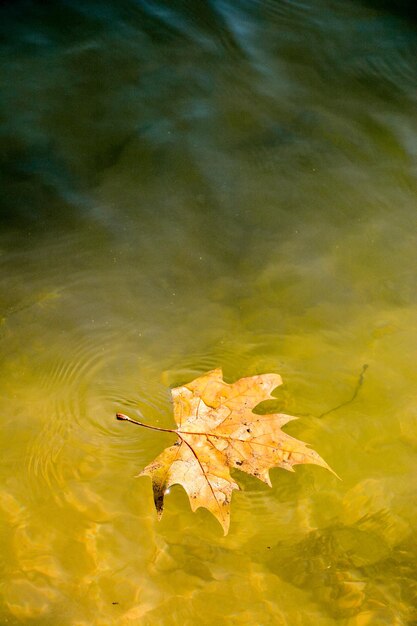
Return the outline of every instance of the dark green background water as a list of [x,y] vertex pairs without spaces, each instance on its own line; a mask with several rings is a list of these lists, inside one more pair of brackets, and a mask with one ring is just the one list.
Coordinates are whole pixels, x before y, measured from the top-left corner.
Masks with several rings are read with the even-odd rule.
[[[73,2],[5,2],[0,7],[1,53],[0,336],[1,342],[0,389],[2,461],[0,465],[1,623],[47,626],[213,625],[397,626],[417,624],[417,501],[417,205],[417,27],[407,10],[394,14],[386,7],[333,0]],[[217,522],[202,510],[193,515],[182,489],[173,488],[161,524],[156,521],[149,481],[132,477],[172,440],[167,436],[115,422],[116,410],[167,428],[173,424],[168,388],[221,365],[227,381],[262,372],[278,372],[285,378],[279,405],[301,419],[286,430],[311,444],[342,477],[341,483],[318,466],[298,467],[295,474],[272,470],[272,490],[242,474],[237,477],[244,490],[233,495],[231,532],[225,539]]]

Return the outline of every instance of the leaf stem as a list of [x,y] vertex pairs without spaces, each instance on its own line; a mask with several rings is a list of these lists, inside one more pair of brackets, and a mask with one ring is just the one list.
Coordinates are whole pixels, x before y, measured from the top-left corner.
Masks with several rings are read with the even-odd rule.
[[131,422],[132,423],[146,428],[159,431],[172,433],[177,434],[178,434],[176,430],[172,429],[163,428],[149,425],[133,419],[122,413],[117,413],[116,415],[116,419],[118,420]]

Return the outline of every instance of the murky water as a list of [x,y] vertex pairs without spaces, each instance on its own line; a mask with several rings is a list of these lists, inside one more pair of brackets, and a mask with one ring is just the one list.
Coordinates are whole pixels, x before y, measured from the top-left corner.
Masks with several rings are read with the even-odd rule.
[[[415,490],[417,475],[417,120],[416,25],[377,7],[333,0],[290,2],[285,0],[186,2],[138,1],[1,4],[2,147],[0,240],[1,434],[1,623],[74,626],[211,624],[318,626],[410,625],[417,623],[417,509]],[[233,495],[231,532],[225,539],[217,522],[203,509],[192,515],[184,491],[173,488],[161,523],[156,521],[149,480],[133,478],[171,440],[169,435],[134,428],[114,420],[116,410],[161,426],[173,425],[169,389],[219,365],[228,381],[262,372],[279,372],[286,382],[279,394],[280,407],[301,418],[286,430],[311,444],[342,477],[341,483],[320,467],[303,466],[293,474],[272,470],[272,489],[240,473],[238,479],[244,490]]]

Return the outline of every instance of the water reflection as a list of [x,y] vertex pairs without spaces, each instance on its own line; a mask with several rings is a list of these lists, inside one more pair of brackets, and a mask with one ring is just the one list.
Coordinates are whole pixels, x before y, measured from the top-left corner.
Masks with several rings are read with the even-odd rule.
[[[1,619],[5,623],[96,625],[227,623],[236,624],[403,624],[415,621],[415,508],[413,490],[416,462],[415,392],[416,306],[416,26],[372,4],[267,0],[256,2],[92,2],[82,5],[74,0],[52,6],[33,2],[4,3],[1,8],[2,130],[0,220],[0,335],[2,350],[0,394],[3,448],[0,540],[4,556]],[[228,381],[271,370],[284,376],[278,402],[286,412],[302,416],[287,432],[312,444],[344,480],[340,483],[319,468],[301,467],[294,474],[272,471],[273,490],[239,475],[244,490],[234,495],[231,531],[226,540],[205,511],[192,514],[183,491],[173,488],[162,523],[156,523],[149,483],[132,478],[170,441],[169,436],[120,428],[113,416],[119,410],[160,426],[172,425],[169,389],[220,365]],[[369,365],[358,394],[352,399],[364,363]]]

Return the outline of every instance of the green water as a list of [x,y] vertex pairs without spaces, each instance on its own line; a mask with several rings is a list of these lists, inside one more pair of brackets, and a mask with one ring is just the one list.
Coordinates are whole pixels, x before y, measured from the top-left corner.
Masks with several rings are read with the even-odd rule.
[[[417,366],[417,122],[416,25],[377,7],[333,0],[293,2],[283,0],[190,2],[132,1],[78,3],[74,0],[60,3],[9,2],[1,5],[1,49],[0,342],[1,463],[0,522],[1,555],[0,624],[52,626],[162,626],[181,625],[396,626],[417,624]],[[237,471],[243,490],[233,494],[230,535],[202,508],[193,515],[183,490],[173,487],[161,523],[156,520],[149,479],[133,477],[173,439],[169,435],[139,429],[113,419],[117,410],[163,428],[173,426],[169,389],[215,367],[222,367],[227,381],[264,372],[278,372],[285,380],[276,400],[281,410],[301,417],[285,429],[313,446],[343,479],[339,481],[319,466],[301,466],[293,473],[272,469],[273,489]]]

